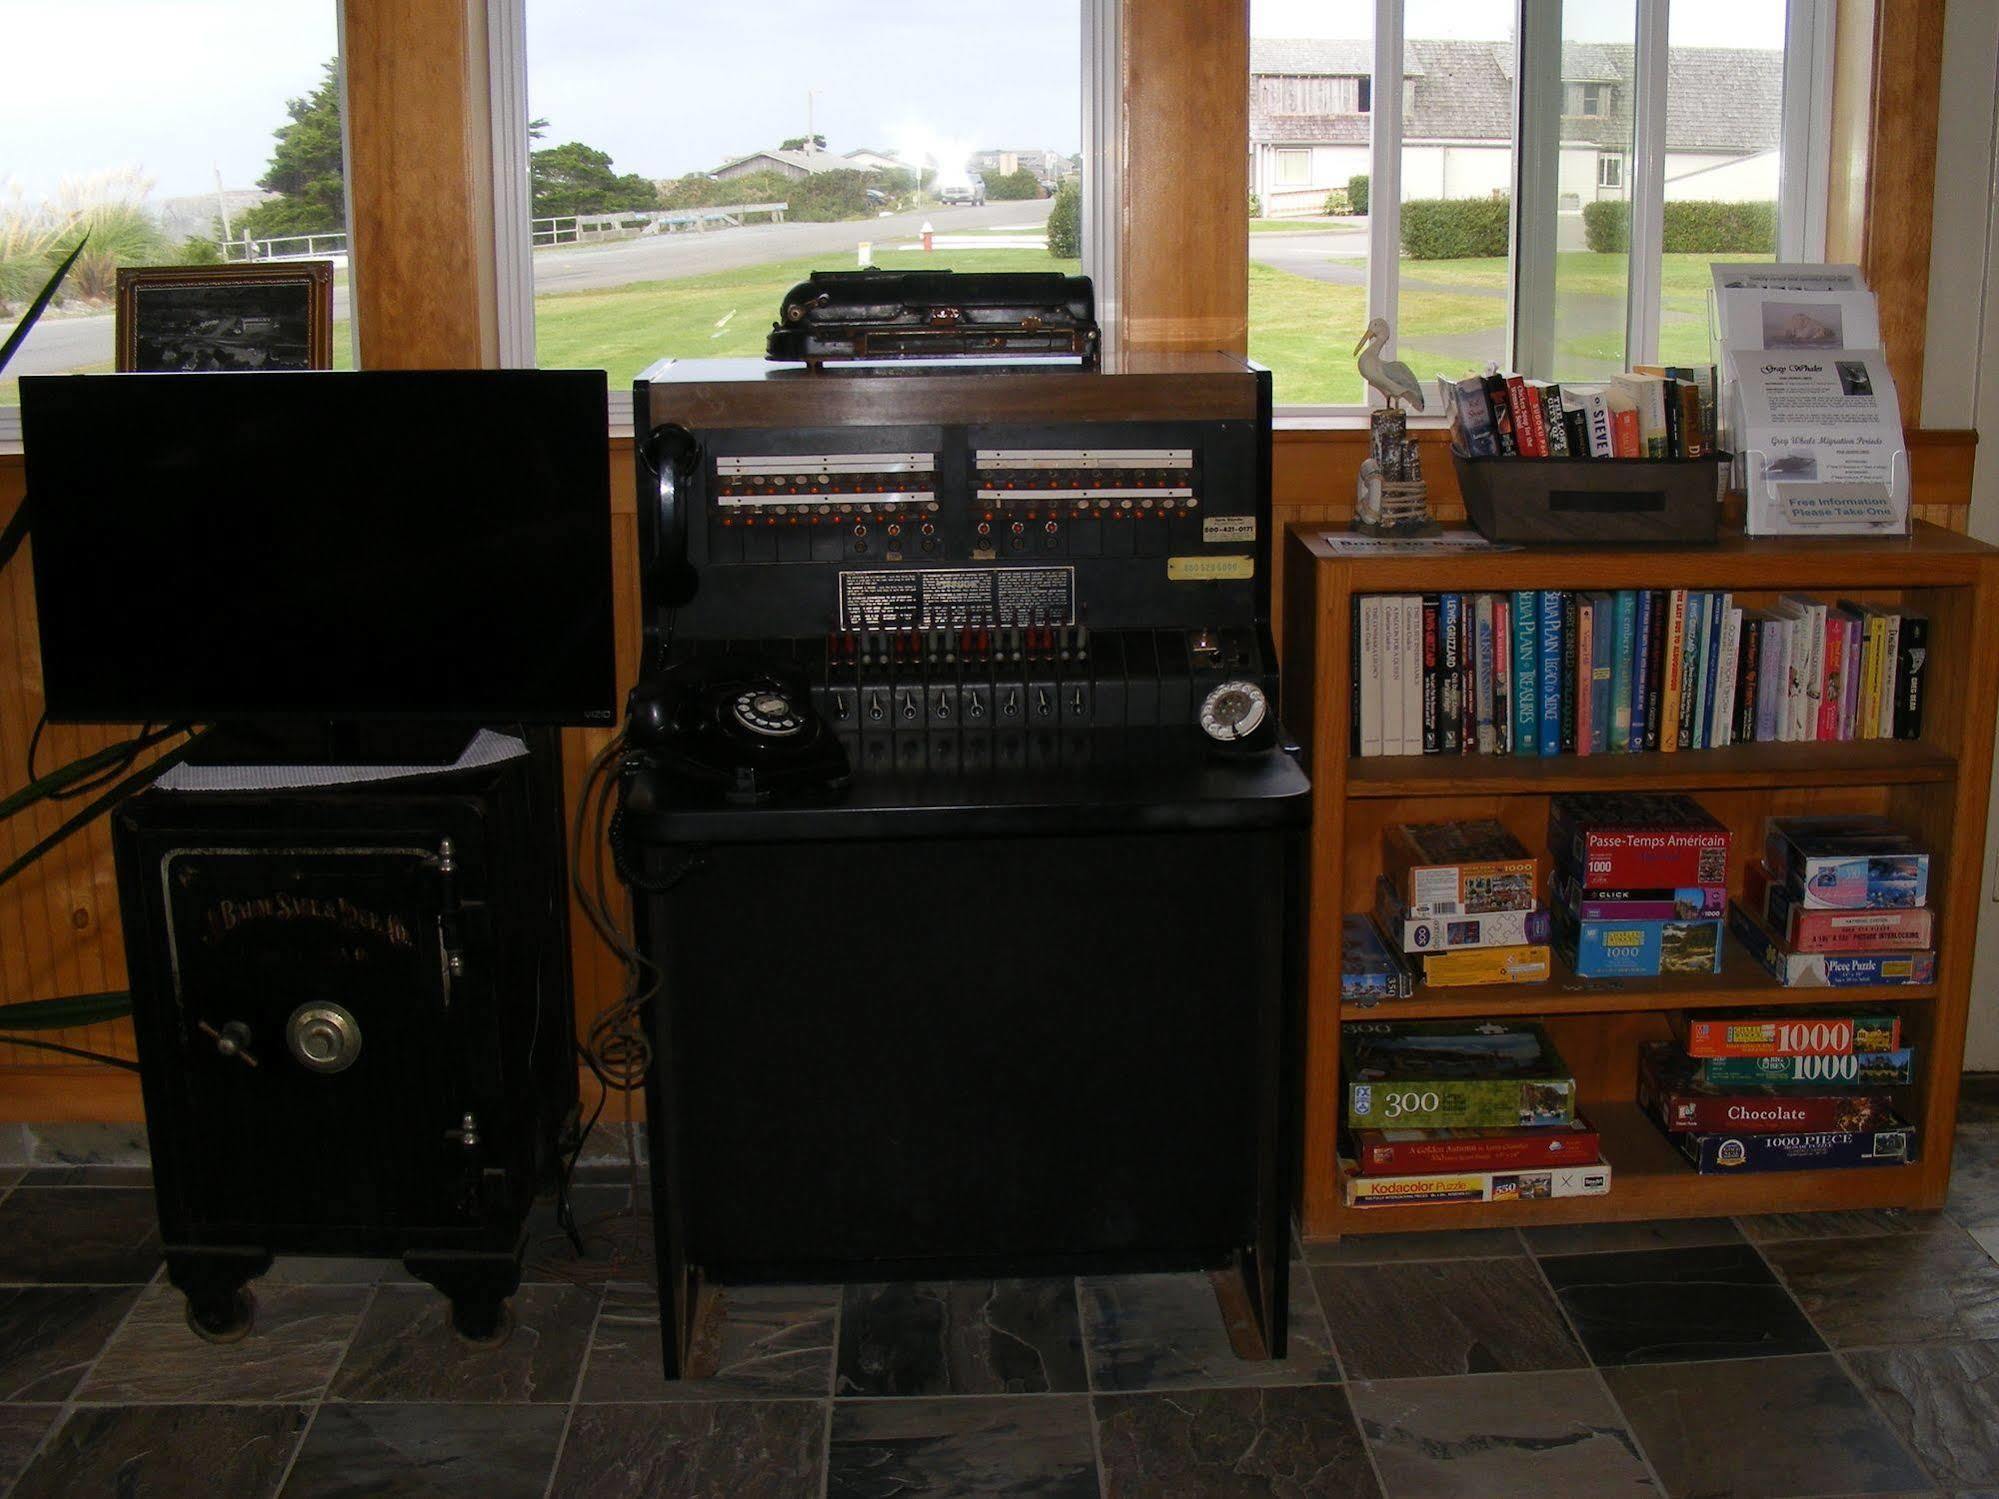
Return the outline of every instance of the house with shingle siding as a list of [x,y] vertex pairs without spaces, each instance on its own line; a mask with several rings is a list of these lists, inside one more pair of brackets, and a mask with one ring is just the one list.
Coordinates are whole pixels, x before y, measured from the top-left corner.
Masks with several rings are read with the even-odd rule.
[[[1326,193],[1371,169],[1372,45],[1362,41],[1262,38],[1252,40],[1250,99],[1251,185],[1271,217],[1322,214]],[[1508,42],[1410,39],[1405,45],[1403,197],[1472,197],[1510,191],[1515,48]],[[1773,201],[1776,197],[1783,60],[1777,51],[1680,47],[1669,53],[1666,197]],[[1589,201],[1626,196],[1632,133],[1633,48],[1628,45],[1573,43],[1564,45],[1560,207],[1575,214]]]

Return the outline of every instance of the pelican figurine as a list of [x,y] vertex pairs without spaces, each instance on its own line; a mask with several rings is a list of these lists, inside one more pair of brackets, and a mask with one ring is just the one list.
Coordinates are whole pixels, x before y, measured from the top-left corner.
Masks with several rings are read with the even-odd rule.
[[1390,409],[1395,409],[1400,401],[1408,400],[1413,410],[1420,412],[1425,409],[1425,400],[1421,385],[1406,363],[1399,361],[1383,362],[1378,350],[1387,344],[1392,332],[1387,321],[1377,317],[1370,322],[1361,340],[1355,347],[1359,371],[1365,381],[1383,394]]

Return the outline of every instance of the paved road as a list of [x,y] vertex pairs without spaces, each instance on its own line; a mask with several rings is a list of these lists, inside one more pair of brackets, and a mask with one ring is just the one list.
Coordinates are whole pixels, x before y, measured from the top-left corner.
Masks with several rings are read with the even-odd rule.
[[[911,241],[927,220],[939,234],[1000,227],[1039,230],[1046,221],[1052,200],[986,204],[980,207],[939,207],[872,220],[822,224],[762,224],[586,245],[554,247],[536,252],[534,260],[537,291],[581,290],[687,277],[773,261],[824,255],[828,269],[855,266],[857,245],[864,240],[880,244]],[[113,357],[114,319],[105,314],[85,317],[56,317],[43,320],[9,365],[7,375],[59,372],[111,363]],[[333,315],[337,322],[349,313],[344,277],[336,280]]]

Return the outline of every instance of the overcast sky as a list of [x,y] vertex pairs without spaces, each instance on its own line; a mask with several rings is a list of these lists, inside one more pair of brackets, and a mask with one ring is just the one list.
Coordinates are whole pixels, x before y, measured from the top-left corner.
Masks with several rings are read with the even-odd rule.
[[[714,167],[727,158],[805,133],[808,114],[833,149],[1051,148],[1067,153],[1080,148],[1080,0],[1067,0],[528,0],[530,108],[550,119],[550,142],[578,139],[610,152],[618,169],[660,178]],[[16,191],[32,202],[54,194],[62,181],[108,170],[136,169],[152,180],[155,198],[212,192],[217,168],[228,187],[252,186],[265,168],[286,99],[311,92],[337,44],[334,0],[0,0],[0,195]],[[1673,0],[1673,41],[1686,45],[1781,46],[1783,0]],[[1264,36],[1369,36],[1373,0],[1253,0],[1252,30]],[[1499,0],[1409,0],[1408,35],[1471,38],[1509,36],[1511,7]],[[1630,40],[1634,0],[1569,0],[1569,35],[1586,40]]]

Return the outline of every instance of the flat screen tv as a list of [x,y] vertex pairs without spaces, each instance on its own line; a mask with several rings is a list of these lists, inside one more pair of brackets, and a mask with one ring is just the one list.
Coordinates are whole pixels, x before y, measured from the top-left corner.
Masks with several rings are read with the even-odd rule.
[[602,372],[497,370],[51,376],[20,381],[26,480],[47,714],[55,721],[610,724],[615,713],[606,378]]

